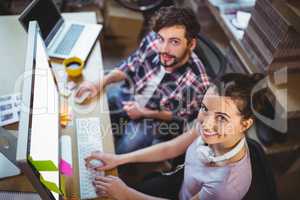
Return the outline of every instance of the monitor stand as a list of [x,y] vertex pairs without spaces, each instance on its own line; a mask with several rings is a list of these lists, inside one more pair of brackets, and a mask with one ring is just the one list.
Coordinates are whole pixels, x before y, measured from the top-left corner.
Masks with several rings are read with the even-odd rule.
[[17,138],[6,130],[0,127],[0,179],[9,177],[14,176],[20,174],[20,172],[19,168],[15,165],[16,161],[16,152],[17,142]]

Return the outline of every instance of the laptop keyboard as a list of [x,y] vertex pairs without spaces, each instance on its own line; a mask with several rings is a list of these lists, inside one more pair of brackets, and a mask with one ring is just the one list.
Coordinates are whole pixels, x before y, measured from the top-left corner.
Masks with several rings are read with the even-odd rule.
[[67,55],[70,53],[80,35],[84,28],[84,25],[72,24],[69,29],[65,35],[63,39],[58,46],[55,51],[56,54]]

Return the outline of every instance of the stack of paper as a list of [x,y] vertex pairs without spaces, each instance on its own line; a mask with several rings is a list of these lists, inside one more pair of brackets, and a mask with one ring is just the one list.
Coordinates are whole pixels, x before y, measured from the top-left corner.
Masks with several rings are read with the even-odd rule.
[[21,97],[19,93],[17,93],[15,94],[8,95],[2,96],[0,98],[0,126],[2,126],[17,122],[18,120],[19,122],[19,118],[21,106]]

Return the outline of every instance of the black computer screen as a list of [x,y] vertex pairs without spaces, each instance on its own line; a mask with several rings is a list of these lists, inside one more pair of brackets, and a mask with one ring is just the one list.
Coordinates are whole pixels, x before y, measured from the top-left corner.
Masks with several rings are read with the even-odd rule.
[[28,27],[29,21],[34,20],[38,21],[43,39],[46,40],[46,39],[51,31],[59,21],[61,17],[61,16],[54,3],[52,0],[37,0],[33,2],[32,3],[32,7],[28,9],[20,19],[21,22],[25,27],[27,31]]

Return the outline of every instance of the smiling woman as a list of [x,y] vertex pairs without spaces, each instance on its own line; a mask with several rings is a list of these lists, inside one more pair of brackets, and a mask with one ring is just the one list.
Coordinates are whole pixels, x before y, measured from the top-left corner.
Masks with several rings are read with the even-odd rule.
[[262,107],[260,102],[264,101],[262,93],[263,91],[251,97],[251,91],[255,83],[263,77],[261,74],[255,74],[250,78],[246,76],[238,74],[230,74],[224,76],[220,81],[216,81],[214,85],[209,88],[203,100],[201,108],[197,119],[202,123],[202,137],[207,144],[222,143],[222,146],[232,146],[244,136],[244,132],[253,124],[254,117],[252,112],[250,103],[252,102],[255,110],[259,111]]
[[188,200],[186,199],[217,200],[239,200],[243,198],[247,192],[251,183],[252,177],[251,165],[249,152],[245,137],[247,131],[251,126],[255,120],[250,103],[256,111],[263,107],[260,102],[264,102],[263,95],[263,90],[258,93],[251,95],[253,88],[262,77],[262,75],[256,74],[250,76],[241,74],[227,74],[210,87],[205,94],[196,122],[196,126],[187,132],[170,141],[152,146],[141,150],[125,154],[118,155],[99,153],[94,153],[85,160],[88,162],[93,159],[97,159],[102,161],[104,165],[96,170],[107,170],[126,163],[143,162],[155,162],[173,158],[186,152],[184,172],[178,171],[169,176],[161,175],[148,179],[141,183],[136,190],[128,187],[118,177],[113,177],[97,178],[94,183],[97,190],[101,191],[99,194],[112,197],[116,199],[158,199],[162,198]]
[[[252,175],[250,157],[248,148],[245,142],[245,135],[254,122],[255,118],[251,109],[251,102],[253,108],[259,112],[263,106],[264,99],[263,90],[251,96],[252,89],[263,76],[259,74],[255,74],[251,76],[236,74],[227,74],[213,84],[207,91],[203,99],[201,108],[198,115],[197,125],[195,131],[200,137],[188,147],[186,156],[184,181],[180,193],[180,199],[189,199],[195,197],[202,199],[218,199],[225,200],[242,199],[247,192],[251,183]],[[195,151],[198,158],[199,159],[195,159]]]

